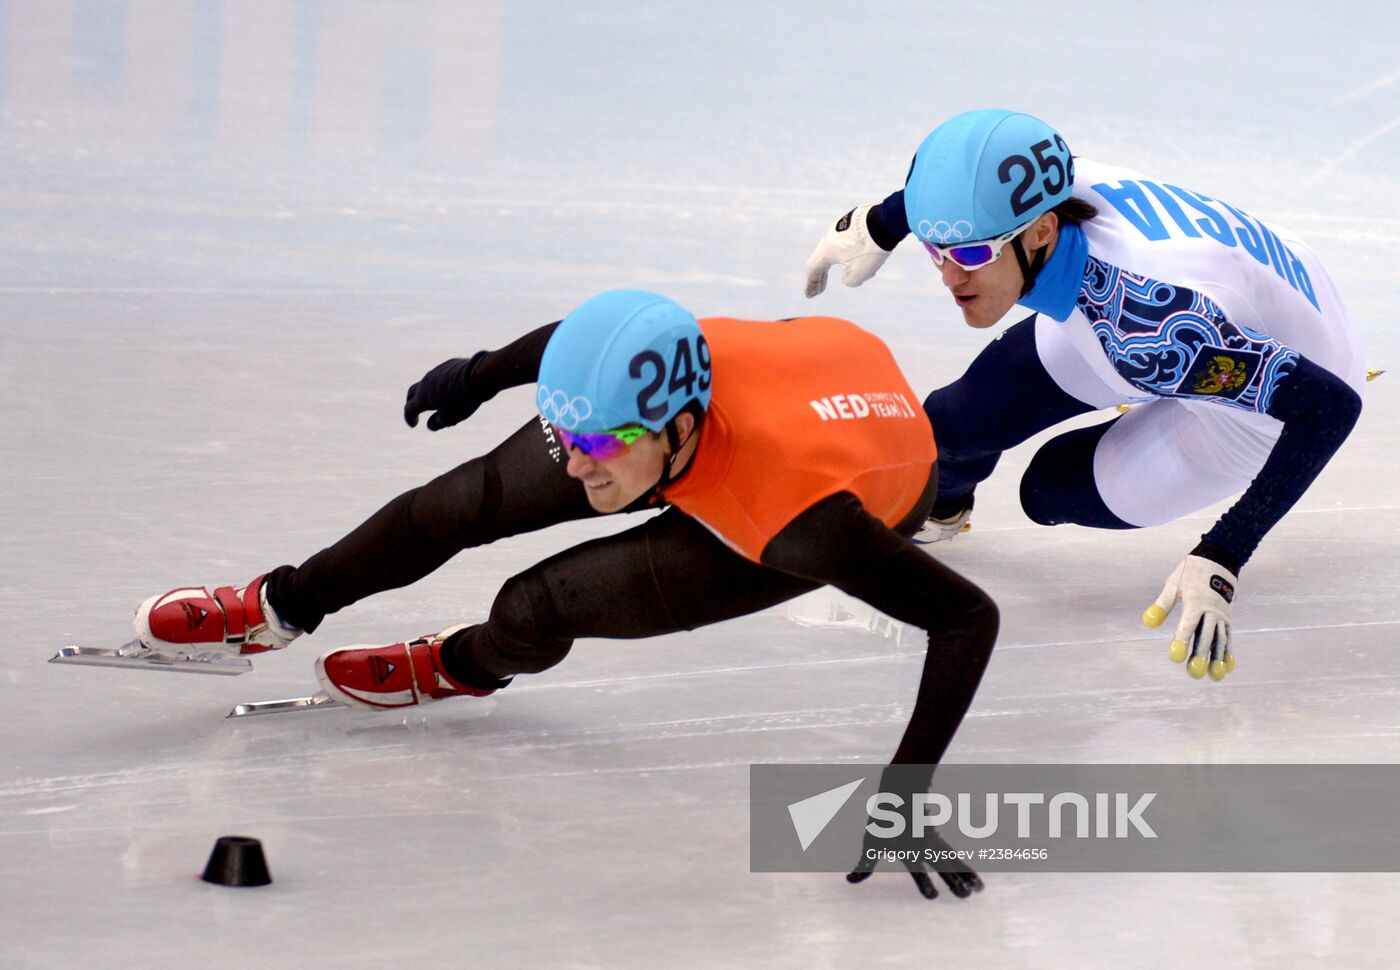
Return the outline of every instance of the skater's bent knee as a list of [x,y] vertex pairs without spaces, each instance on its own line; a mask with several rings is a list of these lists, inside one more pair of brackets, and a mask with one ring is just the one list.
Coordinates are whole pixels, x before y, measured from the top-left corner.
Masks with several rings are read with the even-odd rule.
[[562,660],[572,646],[572,638],[564,631],[554,602],[546,583],[537,572],[531,571],[511,578],[504,584],[493,605],[488,626],[491,640],[502,661],[508,660],[517,672],[537,672],[553,666]]
[[966,593],[949,611],[943,620],[946,626],[966,632],[972,642],[985,644],[988,650],[994,642],[1000,625],[1000,611],[994,600],[980,588],[969,583]]
[[970,607],[966,615],[966,622],[980,633],[994,638],[1000,623],[1000,614],[998,606],[989,596],[979,590],[980,596]]
[[505,582],[498,593],[491,610],[491,621],[510,633],[522,636],[533,636],[552,626],[557,613],[546,585],[535,571],[513,576]]
[[1020,492],[1020,500],[1023,511],[1035,524],[1047,526],[1061,524],[1064,520],[1057,516],[1056,509],[1063,511],[1063,504],[1056,501],[1056,498],[1034,481],[1028,473],[1021,481]]
[[1039,525],[1072,524],[1096,528],[1127,529],[1135,527],[1121,519],[1108,508],[1099,490],[1095,468],[1095,455],[1099,442],[1115,422],[1110,422],[1068,432],[1046,443],[1034,455],[1023,476],[1020,485],[1020,500],[1026,515]]

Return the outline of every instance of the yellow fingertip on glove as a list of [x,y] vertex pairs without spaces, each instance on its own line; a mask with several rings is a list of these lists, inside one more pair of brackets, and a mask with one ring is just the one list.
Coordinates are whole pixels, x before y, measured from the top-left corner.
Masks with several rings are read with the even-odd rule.
[[1142,616],[1142,621],[1145,626],[1152,628],[1158,627],[1164,622],[1169,612],[1164,608],[1156,604],[1154,604],[1145,610]]
[[1168,655],[1170,660],[1175,663],[1181,663],[1185,661],[1188,653],[1188,645],[1185,641],[1179,640],[1175,640],[1170,644]]
[[1230,669],[1226,661],[1216,660],[1209,663],[1208,672],[1211,679],[1218,682],[1223,680]]
[[1231,653],[1226,653],[1225,658],[1225,665],[1224,667],[1225,673],[1233,673],[1236,668],[1236,661],[1235,656]]
[[1190,677],[1198,680],[1205,676],[1208,666],[1206,658],[1202,656],[1196,656],[1189,661],[1186,669]]

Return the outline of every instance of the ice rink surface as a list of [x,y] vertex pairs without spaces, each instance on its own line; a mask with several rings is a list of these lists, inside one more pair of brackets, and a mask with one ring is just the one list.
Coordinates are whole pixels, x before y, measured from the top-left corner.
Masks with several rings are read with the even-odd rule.
[[[196,677],[45,665],[61,644],[118,645],[139,600],[177,585],[238,583],[327,545],[392,496],[490,447],[530,415],[530,391],[505,393],[462,427],[434,435],[402,425],[403,390],[440,359],[502,344],[608,286],[652,287],[704,314],[774,318],[816,311],[852,317],[886,337],[920,393],[955,379],[989,335],[964,328],[922,252],[903,246],[872,284],[804,300],[801,264],[831,218],[900,186],[914,146],[953,112],[992,105],[1028,109],[1058,126],[1078,154],[1170,178],[1301,232],[1332,269],[1382,377],[1349,443],[1246,568],[1236,611],[1239,671],[1223,684],[1193,682],[1166,659],[1167,633],[1143,630],[1138,616],[1219,509],[1139,534],[1031,526],[1015,493],[1035,442],[1009,454],[979,493],[974,531],[938,554],[990,591],[1003,609],[1002,641],[949,759],[962,762],[1394,762],[1400,760],[1400,333],[1393,308],[1400,281],[1400,29],[1391,3],[976,4],[336,2],[332,0],[0,0],[0,964],[6,968],[119,967],[1396,967],[1398,875],[990,875],[980,897],[925,902],[899,873],[850,887],[837,875],[761,875],[748,872],[748,765],[753,762],[881,762],[892,752],[913,698],[922,647],[878,627],[862,606],[822,594],[725,626],[643,642],[580,641],[566,663],[486,701],[454,700],[402,719],[335,711],[227,722],[232,704],[311,692],[314,655],[337,644],[388,642],[483,616],[502,580],[565,545],[631,524],[613,520],[559,528],[466,553],[423,583],[358,604],[243,678]],[[195,879],[218,834],[260,837],[276,882],[260,890],[226,890]]]

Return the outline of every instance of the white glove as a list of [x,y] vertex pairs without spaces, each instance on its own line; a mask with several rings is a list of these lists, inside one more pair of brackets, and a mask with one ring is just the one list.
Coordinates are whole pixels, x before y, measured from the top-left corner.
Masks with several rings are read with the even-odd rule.
[[811,299],[825,290],[829,268],[838,263],[843,266],[842,282],[851,287],[857,286],[874,276],[891,253],[881,248],[870,236],[865,222],[872,205],[863,205],[852,210],[839,218],[826,232],[806,263],[806,296]]
[[1183,610],[1169,652],[1169,658],[1177,664],[1187,660],[1187,673],[1198,680],[1208,672],[1213,680],[1219,681],[1235,669],[1236,663],[1231,650],[1231,608],[1239,581],[1232,572],[1214,561],[1197,555],[1188,555],[1174,570],[1156,601],[1143,614],[1143,624],[1153,628],[1160,626],[1178,602],[1182,602]]

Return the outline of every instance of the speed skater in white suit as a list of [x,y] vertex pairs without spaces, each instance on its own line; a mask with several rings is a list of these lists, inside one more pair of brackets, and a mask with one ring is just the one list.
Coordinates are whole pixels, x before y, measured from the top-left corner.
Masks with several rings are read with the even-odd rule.
[[1037,523],[1127,529],[1165,523],[1242,492],[1175,569],[1142,620],[1156,628],[1179,603],[1182,608],[1168,654],[1195,678],[1221,679],[1235,667],[1230,617],[1240,572],[1264,536],[1300,498],[1351,431],[1360,413],[1365,374],[1361,341],[1333,282],[1313,251],[1295,235],[1215,198],[1164,181],[1074,157],[1061,134],[1035,117],[999,109],[959,114],[935,129],[918,147],[904,187],[881,203],[855,207],[830,226],[807,263],[806,296],[822,293],[830,267],[840,264],[846,286],[858,286],[876,273],[896,244],[912,231],[926,248],[969,327],[991,328],[1018,304],[1034,312],[993,339],[957,381],[930,394],[924,406],[939,433],[938,492],[924,541],[948,540],[968,526],[976,486],[990,476],[1003,451],[1078,414],[1127,404],[1132,408],[1107,422],[1061,434],[1039,448],[1020,482],[1024,512]]

